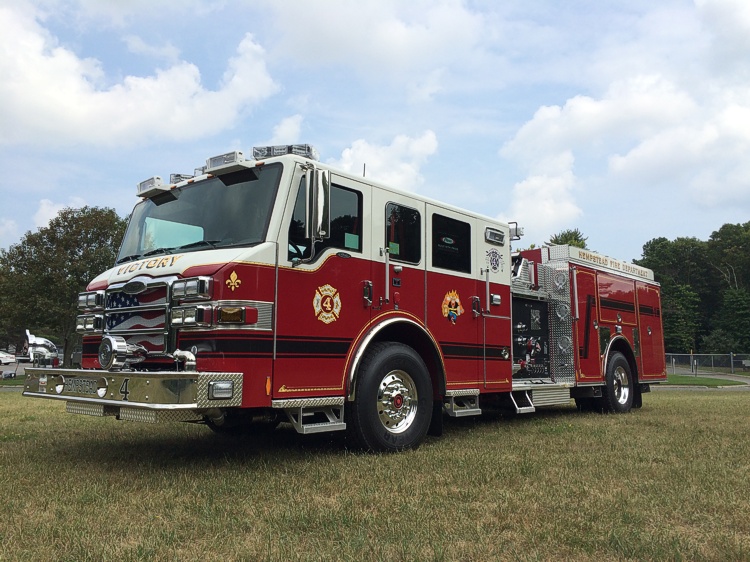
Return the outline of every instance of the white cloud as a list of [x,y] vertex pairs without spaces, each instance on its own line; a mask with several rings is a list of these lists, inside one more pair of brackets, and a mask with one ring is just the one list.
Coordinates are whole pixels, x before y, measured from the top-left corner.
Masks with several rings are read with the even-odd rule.
[[[750,49],[750,4],[745,0],[695,0],[697,11],[705,27],[712,35],[711,66],[720,72],[726,77],[740,78],[745,81],[750,75],[747,69],[747,54]],[[727,71],[733,72],[727,76]],[[739,70],[739,76],[735,73]]]
[[275,126],[273,130],[273,137],[266,143],[272,145],[291,144],[296,144],[299,140],[303,118],[301,115],[297,114],[283,119],[280,123]]
[[317,4],[302,0],[289,0],[285,2],[270,1],[266,5],[275,15],[277,50],[292,60],[314,67],[347,67],[375,80],[400,80],[408,76],[413,89],[431,91],[437,85],[435,71],[446,66],[462,66],[472,59],[486,33],[484,16],[471,10],[461,0],[413,0],[409,2],[394,0],[361,1],[335,0]]
[[433,131],[427,130],[420,137],[414,138],[404,135],[397,135],[389,146],[374,145],[362,139],[354,141],[351,147],[344,150],[339,160],[330,161],[330,163],[351,173],[359,174],[365,171],[367,177],[371,178],[393,187],[411,191],[417,191],[424,181],[419,169],[437,150],[438,144],[437,137]]
[[0,37],[0,75],[5,77],[0,83],[0,105],[4,114],[0,124],[0,143],[35,143],[68,145],[72,144],[120,146],[163,139],[184,141],[212,134],[231,127],[244,111],[275,93],[278,87],[267,72],[263,50],[248,33],[238,45],[236,55],[229,60],[219,89],[211,92],[202,86],[199,68],[185,60],[148,76],[127,76],[119,83],[106,87],[101,63],[94,59],[83,59],[57,43],[39,23],[38,15],[2,6],[0,10],[0,25],[5,31]]
[[48,226],[50,221],[57,216],[60,211],[65,208],[80,208],[86,205],[86,202],[81,198],[72,196],[67,204],[55,203],[48,199],[44,199],[40,200],[38,209],[34,215],[34,223],[37,228],[42,228]]
[[696,106],[691,97],[660,76],[647,75],[634,77],[614,83],[600,100],[580,95],[567,100],[564,106],[542,106],[535,114],[501,150],[501,156],[514,159],[532,169],[550,153],[554,155],[567,150],[585,150],[593,153],[610,151],[622,145],[631,146],[640,139],[657,133],[665,127],[680,125],[693,118]]
[[[515,221],[525,230],[525,239],[538,245],[560,230],[572,226],[584,213],[575,200],[573,192],[577,181],[573,171],[574,159],[572,153],[567,151],[548,158],[538,167],[537,171],[514,185],[509,209],[498,217],[502,222]],[[524,246],[523,241],[520,246]]]
[[174,63],[179,60],[180,50],[170,43],[159,46],[146,43],[141,37],[134,35],[128,35],[123,38],[130,52]]

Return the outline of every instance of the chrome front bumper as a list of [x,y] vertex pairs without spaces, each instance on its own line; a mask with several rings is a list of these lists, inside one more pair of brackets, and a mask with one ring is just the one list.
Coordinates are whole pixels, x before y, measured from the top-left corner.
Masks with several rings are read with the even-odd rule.
[[[122,419],[151,422],[172,421],[184,421],[201,419],[206,411],[217,408],[240,407],[242,402],[243,373],[193,372],[162,371],[158,372],[144,372],[35,368],[26,369],[26,379],[23,392],[24,396],[67,401],[67,412],[100,416],[112,415]],[[226,396],[226,381],[232,382],[231,396],[219,398],[211,397],[217,383],[221,383]]]

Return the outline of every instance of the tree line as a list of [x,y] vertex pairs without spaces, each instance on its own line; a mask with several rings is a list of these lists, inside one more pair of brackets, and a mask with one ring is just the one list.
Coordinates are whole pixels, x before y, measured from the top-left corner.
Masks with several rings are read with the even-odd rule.
[[663,318],[666,351],[677,353],[697,352],[702,353],[750,353],[750,221],[743,224],[726,224],[712,233],[706,242],[693,237],[681,237],[674,240],[655,238],[644,245],[641,259],[633,261],[637,264],[652,269],[661,285]]

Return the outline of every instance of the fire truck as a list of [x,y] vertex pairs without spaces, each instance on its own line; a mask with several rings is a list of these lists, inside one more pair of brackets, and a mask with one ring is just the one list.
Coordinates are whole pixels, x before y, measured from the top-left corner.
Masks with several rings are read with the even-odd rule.
[[77,327],[83,338],[81,369],[27,369],[24,396],[64,401],[67,412],[145,422],[179,421],[203,423],[218,432],[259,431],[285,421],[302,434],[343,430],[364,450],[391,451],[417,447],[428,434],[440,435],[445,418],[478,415],[491,407],[522,415],[548,405],[575,404],[582,410],[622,413],[639,407],[651,384],[666,380],[659,286],[649,269],[569,246],[548,246],[513,252],[510,245],[522,234],[518,227],[331,168],[319,161],[311,145],[256,147],[250,160],[239,151],[212,157],[192,175],[172,175],[168,183],[157,176],[137,185],[140,202],[135,206],[114,267],[95,278],[79,296]]

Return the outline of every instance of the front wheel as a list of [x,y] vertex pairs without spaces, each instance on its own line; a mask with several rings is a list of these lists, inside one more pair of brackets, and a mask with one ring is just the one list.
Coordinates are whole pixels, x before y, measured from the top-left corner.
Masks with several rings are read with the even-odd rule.
[[376,451],[397,451],[417,447],[424,439],[429,428],[432,412],[432,386],[426,366],[419,355],[411,348],[403,344],[392,342],[374,344],[364,356],[356,383],[355,400],[351,405],[347,421],[350,435],[365,449]]
[[606,387],[604,393],[604,403],[606,411],[617,413],[624,413],[630,411],[632,407],[635,390],[634,379],[628,362],[624,355],[618,352],[614,352],[610,358],[607,369],[606,376]]

